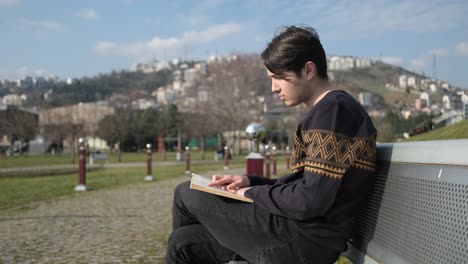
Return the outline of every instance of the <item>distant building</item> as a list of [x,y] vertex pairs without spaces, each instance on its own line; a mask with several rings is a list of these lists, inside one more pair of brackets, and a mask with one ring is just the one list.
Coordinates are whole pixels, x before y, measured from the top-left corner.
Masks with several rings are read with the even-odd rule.
[[96,104],[92,103],[80,103],[75,105],[60,107],[43,110],[39,112],[39,123],[40,127],[52,124],[56,125],[69,123],[74,124],[82,124],[84,131],[86,135],[94,135],[98,128],[99,123],[105,116],[114,114],[114,108],[106,106],[100,106]]
[[463,104],[463,115],[465,120],[467,120],[468,118],[468,102],[465,101]]
[[448,110],[449,109],[458,110],[462,110],[463,108],[463,99],[461,96],[457,95],[445,95],[442,97],[442,101],[444,109]]
[[415,100],[415,108],[418,112],[419,111],[424,108],[427,107],[426,102],[425,100],[420,100],[422,99],[418,98],[416,99]]
[[407,79],[407,86],[410,87],[414,88],[416,85],[416,78],[413,76],[409,76]]
[[165,105],[173,103],[176,98],[178,94],[180,94],[179,90],[171,89],[173,88],[169,85],[170,86],[162,87],[158,88],[153,94],[155,93],[156,95],[156,103],[159,105]]
[[184,83],[180,80],[175,80],[174,82],[173,80],[172,86],[173,90],[180,91],[182,88],[182,84]]
[[352,69],[357,68],[366,68],[372,66],[372,60],[367,58],[361,58],[349,56],[329,56],[327,58],[328,70],[333,71],[343,71]]
[[461,101],[464,103],[468,103],[468,95],[466,93],[462,93],[464,94],[461,94]]
[[9,95],[5,95],[2,100],[2,103],[7,106],[15,106],[19,107],[22,105],[22,101],[23,101],[19,95],[15,94],[7,94]]
[[207,68],[206,63],[202,62],[203,63],[196,63],[194,66],[194,68],[198,70],[202,75],[206,75],[207,73]]
[[24,77],[21,81],[20,79],[20,88],[25,89],[31,89],[34,85],[34,81],[32,77],[28,76]]
[[407,119],[412,115],[412,111],[408,110],[402,110],[401,113],[401,115],[405,118],[403,119]]
[[400,75],[398,80],[399,86],[402,89],[411,88],[416,89],[420,89],[421,87],[425,87],[425,80],[419,80],[418,77],[404,74],[402,75]]
[[407,87],[407,75],[400,75],[399,78],[399,87],[402,89],[406,89]]
[[152,100],[150,100],[145,98],[142,98],[132,101],[132,108],[135,109],[144,110],[149,109],[153,109],[157,108],[157,103]]
[[444,95],[442,98],[442,102],[444,110],[445,109],[451,109],[451,101],[449,96],[448,95]]
[[154,93],[153,91],[153,95],[155,93],[156,95],[157,103],[163,105],[167,104],[165,93],[165,88],[163,87],[159,87]]
[[131,66],[129,70],[132,72],[140,71],[141,72],[147,73],[151,73],[159,71],[165,69],[169,69],[170,67],[169,63],[165,61],[162,61],[154,60],[147,63],[139,63]]
[[47,86],[48,84],[48,82],[45,77],[39,76],[41,77],[36,77],[35,82],[35,88],[41,89]]
[[429,85],[429,90],[434,93],[438,91],[439,88],[438,88],[437,84],[433,83],[432,83],[430,84]]
[[444,82],[441,84],[441,88],[442,88],[447,91],[450,90],[450,85],[448,83]]
[[198,100],[201,102],[207,102],[208,100],[208,92],[204,90],[200,91],[198,93]]
[[425,92],[423,92],[422,94],[421,92],[420,98],[422,102],[422,100],[426,101],[426,106],[429,107],[430,107],[432,103],[431,101],[431,97],[429,93]]
[[367,108],[371,108],[373,105],[373,99],[374,95],[372,93],[366,92],[362,92],[358,94],[358,99],[361,104],[362,105]]
[[193,68],[185,70],[183,74],[184,74],[184,81],[190,84],[191,85],[196,79],[199,73],[199,70],[195,68]]

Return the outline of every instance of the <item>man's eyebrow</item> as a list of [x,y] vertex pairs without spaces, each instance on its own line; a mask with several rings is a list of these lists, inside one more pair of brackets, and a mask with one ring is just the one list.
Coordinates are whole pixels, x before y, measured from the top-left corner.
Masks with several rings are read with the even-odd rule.
[[287,77],[286,75],[282,74],[273,74],[269,76],[272,78],[277,78],[281,79]]

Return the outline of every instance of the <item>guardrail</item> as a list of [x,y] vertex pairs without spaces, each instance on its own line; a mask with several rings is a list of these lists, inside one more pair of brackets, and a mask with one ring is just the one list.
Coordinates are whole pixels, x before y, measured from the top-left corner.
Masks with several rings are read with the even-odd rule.
[[355,263],[467,263],[468,259],[468,140],[443,140],[419,142],[378,144],[377,159],[378,172],[369,196],[356,222],[349,246],[349,250],[344,254]]

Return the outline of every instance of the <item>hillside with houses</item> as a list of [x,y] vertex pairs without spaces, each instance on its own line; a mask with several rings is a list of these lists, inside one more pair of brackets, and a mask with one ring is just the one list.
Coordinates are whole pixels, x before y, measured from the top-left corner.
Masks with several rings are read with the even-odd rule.
[[[263,122],[270,131],[293,130],[293,125],[305,108],[287,109],[281,101],[269,92],[270,84],[258,55],[234,55],[229,57],[213,57],[205,61],[185,61],[178,59],[167,61],[155,60],[134,65],[125,70],[76,79],[61,79],[57,77],[35,77],[29,76],[13,81],[1,80],[0,85],[0,152],[29,150],[41,145],[40,151],[72,150],[77,137],[86,136],[96,149],[109,149],[126,139],[130,151],[132,144],[138,146],[144,141],[153,140],[161,133],[175,138],[183,129],[185,138],[213,135],[229,131],[240,131],[251,121]],[[391,141],[455,123],[467,118],[468,91],[453,86],[441,80],[436,80],[378,60],[348,56],[328,56],[329,75],[333,85],[350,93],[369,111],[379,131],[379,141]],[[119,122],[130,126],[121,138],[111,137],[107,127]],[[131,131],[145,133],[149,130],[154,131],[141,137],[129,136]],[[120,121],[125,115],[129,119]],[[146,123],[153,123],[150,128]]]

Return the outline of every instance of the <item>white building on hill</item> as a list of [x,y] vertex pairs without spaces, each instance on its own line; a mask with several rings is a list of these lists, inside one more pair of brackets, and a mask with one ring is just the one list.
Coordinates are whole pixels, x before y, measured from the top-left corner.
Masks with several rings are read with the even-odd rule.
[[327,58],[328,70],[333,71],[341,71],[348,70],[356,68],[363,68],[370,67],[372,64],[372,60],[371,60],[367,58],[360,58],[349,56],[331,56]]

